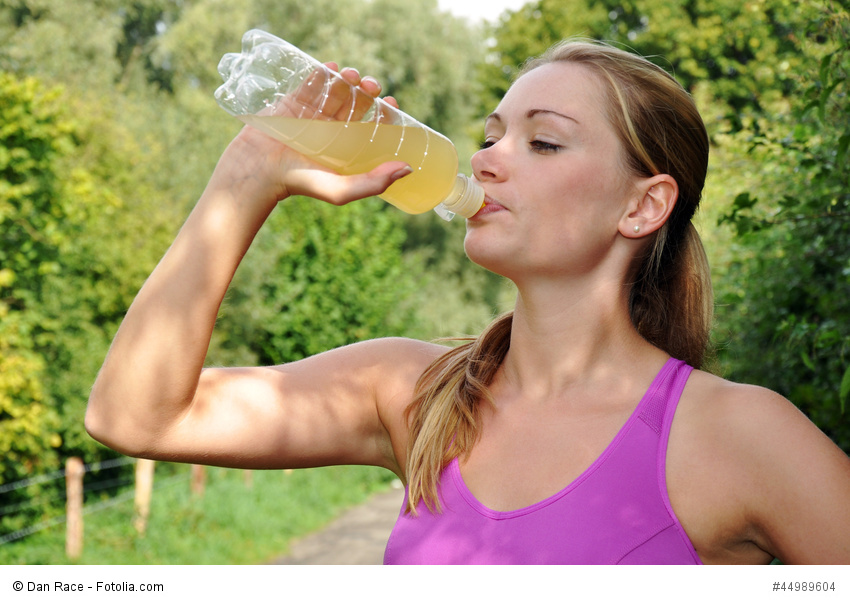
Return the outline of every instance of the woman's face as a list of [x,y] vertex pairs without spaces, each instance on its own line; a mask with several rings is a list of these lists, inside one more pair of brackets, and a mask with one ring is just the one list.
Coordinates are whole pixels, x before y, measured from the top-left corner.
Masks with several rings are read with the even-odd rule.
[[618,224],[626,209],[629,197],[635,194],[634,181],[625,167],[622,147],[605,114],[605,100],[601,82],[593,72],[578,64],[561,62],[542,65],[519,78],[486,121],[484,148],[472,157],[472,171],[487,193],[486,207],[468,222],[465,248],[469,257],[480,265],[514,280],[535,275],[550,276],[585,274],[609,258],[618,236]]

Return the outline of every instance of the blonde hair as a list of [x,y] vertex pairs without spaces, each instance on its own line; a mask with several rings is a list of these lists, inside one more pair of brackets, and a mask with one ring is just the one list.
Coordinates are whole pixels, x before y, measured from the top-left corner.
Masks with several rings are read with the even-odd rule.
[[[564,61],[582,64],[600,77],[606,91],[606,113],[622,145],[628,171],[641,178],[668,173],[679,185],[679,197],[665,225],[650,237],[633,264],[629,308],[632,323],[647,341],[698,369],[708,348],[713,306],[708,264],[703,246],[691,220],[699,204],[707,170],[709,145],[706,129],[691,96],[672,76],[643,57],[601,43],[586,41],[564,41],[524,65],[519,76],[545,64]],[[407,409],[410,434],[407,467],[409,497],[408,510],[415,514],[417,504],[423,500],[430,511],[439,508],[436,496],[440,473],[449,461],[471,450],[480,433],[480,403],[491,401],[488,387],[504,358],[510,343],[512,313],[497,318],[479,337],[458,346],[434,361],[418,380],[415,397]]]

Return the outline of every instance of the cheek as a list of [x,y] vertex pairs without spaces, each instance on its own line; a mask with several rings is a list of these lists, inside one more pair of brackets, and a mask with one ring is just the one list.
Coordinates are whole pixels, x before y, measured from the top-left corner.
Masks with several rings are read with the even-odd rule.
[[621,172],[614,170],[609,166],[589,165],[578,171],[570,171],[557,180],[555,186],[548,191],[547,195],[554,203],[550,204],[552,214],[546,219],[555,223],[581,225],[583,229],[605,229],[609,222],[614,229],[627,200],[625,184],[621,178]]

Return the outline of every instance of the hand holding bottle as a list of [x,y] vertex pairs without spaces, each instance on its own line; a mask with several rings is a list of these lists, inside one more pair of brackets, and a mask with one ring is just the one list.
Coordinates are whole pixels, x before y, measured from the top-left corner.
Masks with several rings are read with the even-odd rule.
[[[222,157],[213,179],[225,179],[241,186],[248,184],[254,187],[249,195],[276,202],[292,195],[305,195],[337,205],[342,205],[358,199],[381,194],[396,180],[410,173],[407,162],[396,160],[381,164],[365,173],[342,175],[254,128],[246,127],[239,134]],[[337,70],[335,62],[323,65],[328,71],[318,70],[292,95],[283,97],[265,110],[266,115],[287,118],[309,115],[313,118],[329,121],[362,116],[381,92],[381,85],[372,77],[361,78],[357,70],[348,67],[339,72],[345,82],[329,86],[325,80],[328,74]],[[388,97],[383,100],[388,106],[398,108],[395,99]]]
[[[387,201],[412,215],[433,209],[449,220],[456,212],[470,218],[483,206],[484,191],[466,176],[457,174],[458,156],[451,141],[398,109],[397,105],[378,99],[373,79],[361,80],[354,70],[345,70],[345,76],[322,64],[285,41],[260,30],[251,30],[243,36],[241,53],[227,53],[219,63],[219,71],[226,83],[216,90],[215,97],[223,108],[247,124],[266,133],[337,173],[346,175],[369,174],[378,169],[377,175],[391,183],[405,174],[397,161],[410,166],[410,176],[379,195]],[[314,183],[301,181],[298,173],[287,191],[308,194]],[[333,190],[333,199],[346,201],[349,194]],[[394,167],[381,166],[392,162]]]

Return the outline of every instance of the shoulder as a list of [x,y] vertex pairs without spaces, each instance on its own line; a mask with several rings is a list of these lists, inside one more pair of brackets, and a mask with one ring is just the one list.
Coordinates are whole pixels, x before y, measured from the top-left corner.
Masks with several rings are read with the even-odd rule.
[[[379,374],[392,375],[417,371],[421,373],[433,361],[450,348],[444,346],[414,339],[398,337],[389,337],[362,341],[330,350],[294,363],[299,364],[338,366],[349,371],[363,371],[369,369]],[[279,367],[285,368],[294,364],[285,364]]]
[[367,383],[376,404],[378,416],[390,439],[395,458],[403,469],[407,450],[408,429],[406,411],[413,398],[419,379],[432,363],[452,349],[438,344],[400,337],[394,337],[364,341],[323,354],[341,359],[333,364],[349,365],[349,372]]
[[369,366],[373,368],[377,375],[387,378],[409,378],[415,375],[417,379],[432,362],[451,349],[446,346],[414,339],[399,337],[389,337],[363,341],[333,350],[323,355],[344,357],[357,366]]
[[776,421],[783,422],[787,421],[808,423],[806,417],[789,401],[774,391],[754,385],[736,383],[696,369],[691,375],[685,390],[682,401],[683,415],[691,416],[698,420],[707,428],[723,429],[723,433],[728,433],[729,429],[734,429],[732,435],[741,436],[740,432],[747,433],[759,433],[764,424]]
[[775,392],[758,386],[736,383],[696,370],[685,388],[675,424],[677,449],[686,459],[676,463],[704,481],[691,484],[698,490],[711,491],[728,506],[726,519],[734,519],[746,539],[786,562],[846,562],[850,555],[850,490],[850,459],[791,402]]
[[798,448],[821,447],[832,442],[788,399],[769,389],[753,385],[732,382],[702,371],[693,371],[683,394],[680,416],[686,426],[716,447],[724,447],[752,455],[766,454],[775,455],[782,451]]
[[280,366],[280,370],[286,372],[290,368],[313,378],[359,385],[358,389],[370,391],[380,405],[393,400],[409,398],[420,376],[437,358],[450,349],[441,345],[407,338],[393,337],[368,340],[344,346],[293,363]]
[[[683,393],[681,409],[681,428],[703,447],[726,452],[734,456],[736,467],[757,476],[761,484],[776,476],[787,480],[810,465],[828,466],[831,470],[836,462],[847,472],[848,457],[789,400],[774,391],[758,386],[736,383],[696,370]],[[810,469],[809,473],[817,473],[818,469]]]

